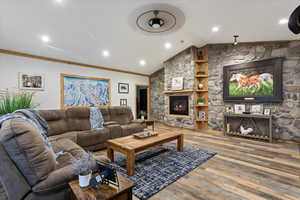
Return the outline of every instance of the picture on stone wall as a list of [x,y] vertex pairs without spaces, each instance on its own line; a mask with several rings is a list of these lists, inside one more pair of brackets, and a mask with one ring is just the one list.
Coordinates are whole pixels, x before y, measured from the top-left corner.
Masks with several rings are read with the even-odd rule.
[[261,100],[270,101],[274,100],[278,101],[282,100],[282,58],[275,58],[271,59],[240,64],[236,65],[226,66],[224,68],[224,100],[252,100],[257,101]]
[[73,107],[106,106],[110,106],[111,102],[110,79],[99,78],[74,75],[61,74],[61,108]]
[[19,73],[19,89],[24,90],[44,90],[45,84],[44,86],[45,78],[44,80],[44,75],[40,74],[33,74],[23,73]]

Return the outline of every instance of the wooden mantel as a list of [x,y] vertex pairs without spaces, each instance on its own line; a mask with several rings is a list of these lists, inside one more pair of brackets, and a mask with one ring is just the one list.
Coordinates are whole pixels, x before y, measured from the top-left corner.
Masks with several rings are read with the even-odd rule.
[[175,93],[191,93],[195,91],[192,89],[187,89],[185,90],[165,90],[162,92],[166,94]]

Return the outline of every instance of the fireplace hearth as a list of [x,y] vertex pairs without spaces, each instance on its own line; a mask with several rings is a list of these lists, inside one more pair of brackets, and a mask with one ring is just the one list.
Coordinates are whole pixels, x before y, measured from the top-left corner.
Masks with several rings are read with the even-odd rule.
[[189,96],[169,96],[169,111],[170,115],[184,115],[188,116],[189,114]]

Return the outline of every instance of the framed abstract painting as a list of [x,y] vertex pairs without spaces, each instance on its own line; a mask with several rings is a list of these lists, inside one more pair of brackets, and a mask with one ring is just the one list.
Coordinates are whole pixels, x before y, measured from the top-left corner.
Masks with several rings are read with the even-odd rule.
[[76,75],[61,74],[61,108],[76,107],[80,107],[103,106],[107,106],[111,105],[111,94],[110,79],[99,78],[93,77],[88,77]]

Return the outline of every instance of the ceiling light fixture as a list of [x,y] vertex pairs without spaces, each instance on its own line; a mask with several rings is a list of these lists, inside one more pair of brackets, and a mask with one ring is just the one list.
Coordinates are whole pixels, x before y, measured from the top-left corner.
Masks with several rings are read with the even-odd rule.
[[234,37],[234,44],[233,42],[234,45],[238,45],[238,43],[237,39],[239,36],[240,35],[236,35],[232,36]]
[[287,24],[288,23],[288,19],[287,18],[283,18],[279,20],[279,24],[284,25],[282,24]]
[[102,54],[103,54],[104,57],[109,57],[110,56],[110,52],[107,50],[103,50]]
[[218,32],[219,31],[219,27],[217,26],[216,26],[212,28],[212,32]]
[[166,49],[170,49],[172,46],[172,45],[170,42],[166,42],[164,46],[165,46]]
[[141,66],[145,66],[146,65],[146,61],[144,60],[140,60],[140,62],[139,62]]
[[42,41],[46,43],[48,43],[50,40],[49,36],[45,35],[42,35],[41,38]]
[[150,19],[148,22],[148,23],[152,28],[157,29],[161,28],[164,24],[165,23],[164,20],[158,17],[159,12],[160,11],[157,10],[153,11],[153,13],[155,17]]
[[54,0],[58,3],[62,3],[63,0]]

